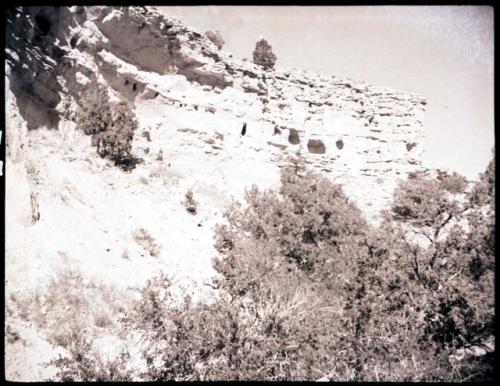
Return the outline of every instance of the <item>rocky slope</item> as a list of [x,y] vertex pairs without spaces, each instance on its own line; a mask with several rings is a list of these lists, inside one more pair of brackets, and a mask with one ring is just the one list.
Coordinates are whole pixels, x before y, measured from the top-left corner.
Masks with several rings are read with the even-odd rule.
[[[296,71],[265,71],[251,63],[240,61],[218,48],[202,34],[178,20],[142,7],[75,7],[13,7],[7,14],[6,63],[7,132],[6,297],[40,286],[61,269],[78,269],[84,276],[122,288],[138,287],[161,270],[173,276],[178,287],[201,293],[213,272],[210,259],[217,254],[213,246],[213,226],[221,221],[223,208],[234,198],[240,200],[246,187],[255,184],[264,188],[277,186],[280,167],[299,151],[311,167],[339,182],[373,222],[386,204],[398,179],[423,168],[421,157],[423,149],[422,119],[426,102],[418,96],[354,81]],[[133,153],[144,160],[133,172],[124,172],[98,156],[89,138],[75,127],[74,116],[81,95],[96,82],[105,85],[112,100],[128,101],[140,124],[134,137]],[[21,371],[18,358],[27,354],[24,345],[21,351],[10,348],[11,361],[7,360],[7,374],[17,380],[40,380],[35,371]],[[190,187],[198,204],[198,213],[192,216],[180,203]],[[145,232],[155,245],[155,253],[139,235]],[[46,345],[33,343],[32,352],[47,351]]]
[[[245,158],[252,159],[254,154],[262,151],[272,163],[278,164],[299,149],[308,154],[308,162],[315,168],[336,177],[363,207],[375,200],[371,192],[378,191],[386,199],[392,188],[392,180],[420,167],[423,147],[422,116],[426,102],[417,96],[353,81],[318,76],[302,72],[280,71],[265,72],[255,65],[233,59],[228,53],[219,50],[207,38],[173,18],[166,18],[156,12],[142,8],[74,7],[58,8],[43,7],[23,9],[19,17],[23,22],[9,23],[8,35],[25,37],[22,43],[15,39],[8,39],[7,60],[10,71],[11,88],[16,96],[19,109],[30,129],[43,126],[56,128],[61,120],[69,119],[80,94],[95,81],[106,84],[114,97],[130,101],[143,124],[141,129],[150,131],[151,144],[136,142],[138,155],[153,161],[160,149],[171,156],[179,149],[164,136],[186,143],[186,149],[191,153],[204,152],[209,163],[219,163],[227,156],[233,157],[243,153]],[[240,135],[244,123],[247,128],[245,138]],[[174,125],[166,123],[168,119],[178,120]],[[369,215],[378,212],[378,206]]]

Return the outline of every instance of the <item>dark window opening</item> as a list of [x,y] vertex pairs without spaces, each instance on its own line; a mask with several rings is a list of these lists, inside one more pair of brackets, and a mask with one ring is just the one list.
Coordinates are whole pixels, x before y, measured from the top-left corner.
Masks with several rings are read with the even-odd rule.
[[294,129],[290,129],[289,131],[289,135],[288,140],[290,143],[290,144],[295,145],[300,143],[300,138],[298,132]]
[[418,144],[414,143],[406,143],[406,147],[407,151],[410,151]]
[[241,134],[243,137],[246,133],[246,128],[247,126],[245,122],[243,125],[243,127],[241,133]]
[[136,91],[137,90],[137,86],[135,82],[132,87],[133,91]]
[[129,83],[130,82],[126,79],[124,83],[126,87]]
[[75,48],[78,40],[78,37],[77,36],[73,36],[70,41],[70,44],[71,48]]
[[337,140],[336,143],[336,145],[339,150],[343,149],[344,145],[343,140]]
[[323,154],[327,151],[326,150],[325,146],[321,140],[310,139],[307,144],[308,150],[310,153],[319,154]]
[[37,26],[43,35],[46,35],[50,31],[51,25],[50,21],[44,16],[42,15],[39,15],[35,16],[35,21],[37,25]]

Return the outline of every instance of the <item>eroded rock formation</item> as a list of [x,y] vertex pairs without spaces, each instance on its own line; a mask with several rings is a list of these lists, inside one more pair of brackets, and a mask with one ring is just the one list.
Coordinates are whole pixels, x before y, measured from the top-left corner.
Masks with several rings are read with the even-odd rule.
[[[343,184],[346,193],[359,205],[369,219],[375,220],[390,198],[397,181],[422,168],[424,100],[418,96],[355,81],[297,71],[271,70],[234,58],[207,37],[173,17],[145,7],[72,7],[18,7],[8,9],[6,37],[6,196],[6,276],[9,282],[5,296],[46,283],[58,268],[74,265],[86,277],[124,287],[139,287],[161,270],[173,275],[184,286],[206,290],[202,283],[213,275],[211,258],[218,253],[213,246],[213,227],[222,221],[222,212],[233,199],[241,200],[246,189],[254,183],[261,188],[278,187],[280,169],[298,152],[305,165]],[[75,115],[84,92],[98,83],[105,88],[113,103],[124,102],[135,114],[139,124],[132,141],[132,153],[145,161],[127,173],[97,155],[89,137],[76,127]],[[131,237],[137,228],[145,229],[158,246],[154,257]],[[17,381],[45,379],[22,371],[12,359],[7,370]],[[180,203],[188,190],[193,190],[197,203],[196,214],[189,214]],[[33,345],[33,356],[42,358]],[[27,357],[22,350],[17,357]]]
[[[237,60],[213,44],[213,37],[203,35],[174,18],[143,7],[19,7],[9,10],[7,26],[7,64],[11,90],[16,95],[19,109],[30,130],[44,126],[57,128],[61,120],[71,120],[82,93],[96,82],[103,83],[116,98],[128,101],[140,114],[147,101],[159,105],[170,114],[196,116],[199,122],[208,122],[218,118],[227,122],[221,130],[230,135],[246,121],[253,131],[245,136],[245,143],[257,152],[265,148],[274,163],[279,164],[298,150],[309,154],[308,161],[312,167],[339,178],[361,204],[369,205],[359,187],[359,178],[371,193],[376,185],[384,198],[389,197],[396,179],[420,168],[423,148],[422,118],[426,102],[418,96],[354,81],[296,71],[266,71],[254,64]],[[217,157],[230,145],[226,142],[212,145],[208,154]],[[188,140],[196,152],[196,136]],[[207,126],[200,130],[210,133],[211,129]]]

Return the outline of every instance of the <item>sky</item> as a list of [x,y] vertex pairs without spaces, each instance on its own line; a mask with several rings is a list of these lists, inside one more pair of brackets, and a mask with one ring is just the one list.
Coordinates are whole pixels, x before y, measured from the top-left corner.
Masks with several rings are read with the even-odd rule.
[[219,30],[226,42],[224,49],[239,57],[251,58],[255,43],[261,36],[267,39],[278,59],[275,66],[282,69],[295,68],[327,75],[349,78],[418,94],[427,99],[428,103],[424,121],[425,144],[424,161],[430,166],[456,171],[474,180],[486,167],[491,158],[494,145],[494,131],[493,8],[488,6],[178,6],[159,8],[164,12],[180,18],[199,31]]

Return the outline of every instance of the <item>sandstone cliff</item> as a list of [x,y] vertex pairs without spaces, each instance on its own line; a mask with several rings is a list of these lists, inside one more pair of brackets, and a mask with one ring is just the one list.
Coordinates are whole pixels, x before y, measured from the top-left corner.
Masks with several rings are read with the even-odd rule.
[[[6,43],[7,155],[6,163],[7,207],[6,261],[7,297],[41,285],[59,269],[76,268],[85,276],[124,288],[139,286],[160,270],[174,276],[179,288],[206,289],[203,284],[213,273],[210,259],[217,254],[213,246],[213,226],[220,221],[223,209],[232,198],[241,199],[245,189],[254,183],[264,188],[277,186],[280,167],[299,150],[309,166],[343,184],[348,195],[363,209],[369,219],[377,221],[379,210],[385,206],[398,179],[423,168],[421,156],[424,148],[422,122],[426,102],[419,96],[351,80],[280,69],[265,71],[256,65],[233,58],[230,53],[220,49],[202,33],[173,18],[143,7],[17,7],[8,10]],[[132,172],[124,172],[98,156],[89,138],[75,127],[74,116],[82,94],[96,82],[105,86],[111,98],[128,102],[140,124],[134,138],[132,153],[145,160]],[[188,214],[181,203],[187,190],[192,189],[199,208],[196,215]],[[11,361],[10,373],[17,380],[33,380],[33,371],[27,375]],[[136,236],[145,231],[156,244],[154,255]],[[24,348],[11,356],[27,355]],[[47,350],[35,345],[33,350]]]
[[[426,102],[417,96],[363,83],[293,71],[265,71],[252,64],[234,59],[227,52],[219,50],[209,39],[175,19],[144,8],[76,7],[65,8],[34,7],[13,11],[8,24],[7,59],[11,88],[16,97],[19,110],[30,129],[41,127],[57,128],[60,122],[69,120],[81,94],[96,81],[105,84],[113,96],[130,102],[142,122],[141,129],[150,131],[152,142],[136,141],[137,152],[152,162],[160,149],[172,157],[179,152],[178,142],[184,142],[190,153],[204,153],[208,163],[222,164],[225,160],[240,157],[250,160],[262,151],[271,165],[283,162],[286,154],[292,154],[301,149],[311,166],[338,179],[372,218],[382,206],[369,209],[371,202],[382,202],[390,195],[395,179],[421,167],[421,155],[423,150],[422,117]],[[245,137],[241,138],[241,128],[245,123],[248,129]]]

